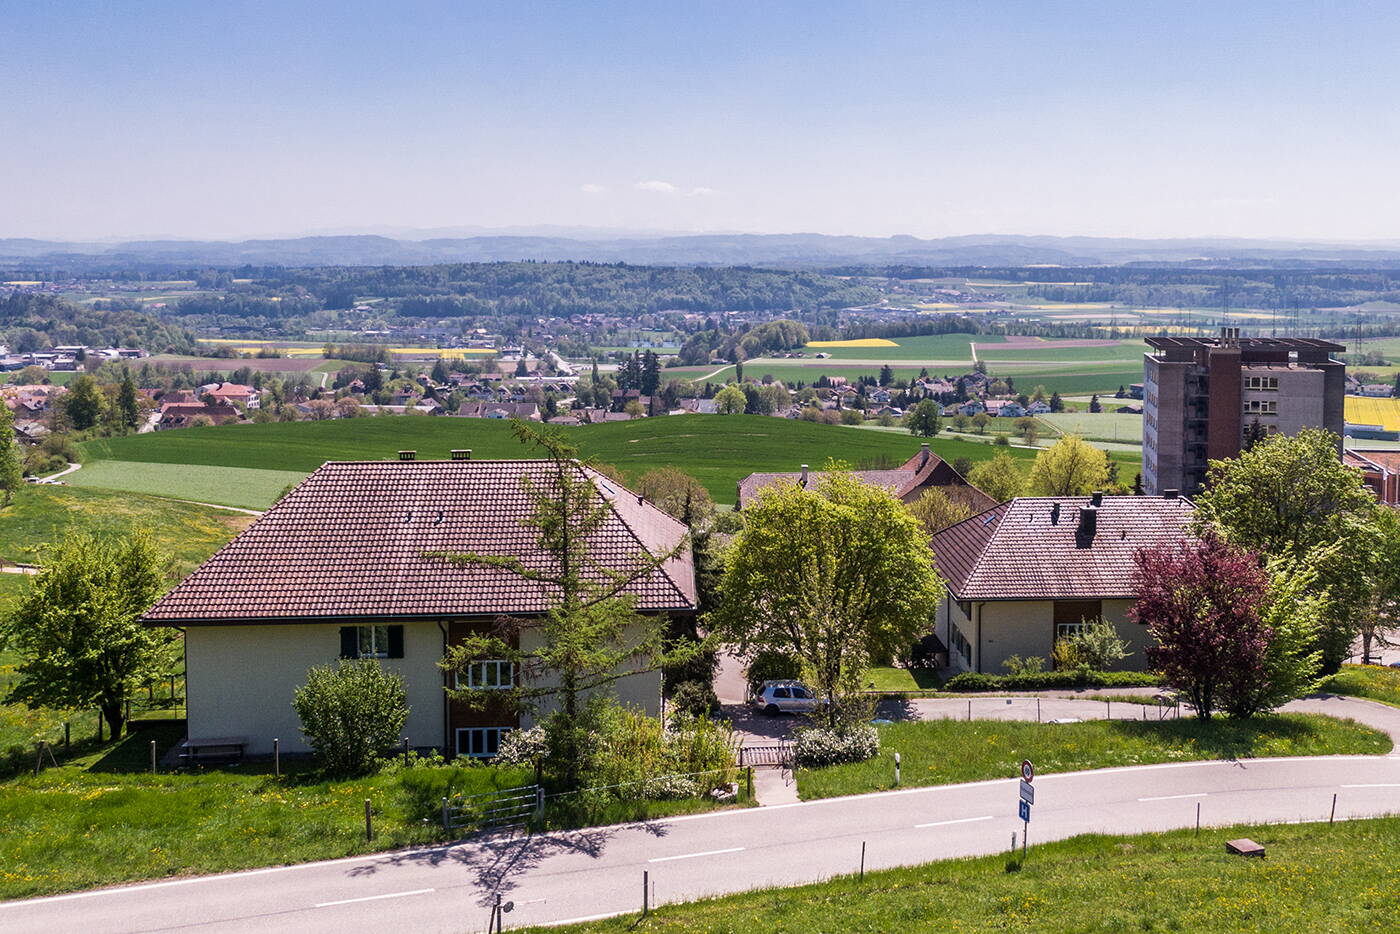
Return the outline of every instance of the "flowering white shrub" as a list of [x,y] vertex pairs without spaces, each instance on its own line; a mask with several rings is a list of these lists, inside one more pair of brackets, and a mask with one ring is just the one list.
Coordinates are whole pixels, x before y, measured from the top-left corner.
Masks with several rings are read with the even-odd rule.
[[795,740],[795,757],[798,765],[813,767],[868,760],[878,754],[880,746],[879,734],[875,727],[869,724],[853,724],[838,730],[822,728],[811,728],[798,731]]

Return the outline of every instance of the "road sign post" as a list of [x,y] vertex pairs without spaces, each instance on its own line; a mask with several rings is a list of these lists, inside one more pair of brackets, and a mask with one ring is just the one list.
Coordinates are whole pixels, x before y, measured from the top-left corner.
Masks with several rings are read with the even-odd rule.
[[1033,786],[1034,774],[1034,765],[1029,759],[1023,759],[1020,768],[1020,779],[1018,791],[1018,816],[1023,822],[1022,847],[1022,858],[1025,858],[1028,836],[1029,822],[1035,795]]

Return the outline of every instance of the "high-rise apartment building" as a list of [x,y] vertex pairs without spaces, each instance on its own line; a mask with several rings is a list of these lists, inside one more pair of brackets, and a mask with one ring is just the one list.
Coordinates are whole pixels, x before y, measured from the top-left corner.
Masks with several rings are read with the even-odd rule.
[[1310,338],[1240,338],[1238,328],[1223,328],[1220,338],[1146,338],[1151,351],[1145,355],[1143,449],[1143,486],[1150,495],[1173,489],[1189,495],[1201,490],[1209,460],[1237,456],[1249,434],[1292,433],[1308,427],[1325,428],[1341,436],[1344,426],[1345,365],[1329,356],[1346,350],[1341,344]]

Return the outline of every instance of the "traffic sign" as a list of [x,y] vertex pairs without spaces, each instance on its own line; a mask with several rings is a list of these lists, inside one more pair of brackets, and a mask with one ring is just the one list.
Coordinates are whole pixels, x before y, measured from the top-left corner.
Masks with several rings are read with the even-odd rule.
[[1020,767],[1022,780],[1028,783],[1033,782],[1034,774],[1034,769],[1033,765],[1029,759],[1023,759]]
[[1022,780],[1019,784],[1019,796],[1021,800],[1028,804],[1034,804],[1035,793],[1033,785],[1029,782]]
[[1018,809],[1019,817],[1024,823],[1030,821],[1031,807],[1030,803],[1024,800],[1018,802],[1019,807]]

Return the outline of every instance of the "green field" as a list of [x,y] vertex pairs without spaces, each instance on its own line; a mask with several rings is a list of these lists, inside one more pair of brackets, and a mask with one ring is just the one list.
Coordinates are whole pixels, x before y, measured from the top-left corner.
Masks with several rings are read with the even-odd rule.
[[978,356],[991,366],[998,362],[1017,362],[1028,361],[1049,363],[1131,361],[1141,369],[1143,355],[1147,348],[1141,341],[1125,341],[1113,346],[1087,347],[1059,346],[1057,341],[1048,340],[1039,346],[1004,349],[994,346],[984,346],[978,341]]
[[[1124,442],[1138,444],[1142,441],[1143,416],[1105,412],[1096,414],[1084,413],[1059,413],[1043,415],[1038,418],[1063,434],[1079,434],[1087,440]],[[1132,400],[1117,400],[1110,397],[1101,400],[1105,408],[1126,403]]]
[[[866,934],[912,934],[931,931],[1054,934],[1181,932],[1185,934],[1240,934],[1247,931],[1310,934],[1393,930],[1400,915],[1400,872],[1395,865],[1395,841],[1400,834],[1400,818],[1383,818],[1329,824],[1232,826],[1130,836],[1087,835],[1032,847],[1026,859],[998,855],[941,861],[912,867],[847,876],[788,889],[773,888],[657,908],[645,919],[632,915],[531,931],[570,934],[734,934],[738,932],[797,934],[838,931]],[[1225,853],[1223,843],[1245,836],[1267,847],[1267,859],[1246,859]],[[850,841],[853,864],[860,852],[856,841]]]
[[[478,458],[516,458],[532,455],[515,440],[507,423],[498,420],[389,416],[360,419],[194,428],[90,441],[83,445],[84,463],[97,469],[106,482],[153,488],[138,468],[102,468],[103,461],[199,465],[293,472],[313,470],[327,460],[393,459],[399,449],[416,449],[420,458],[446,458],[452,448],[470,448]],[[901,432],[861,431],[794,420],[756,416],[670,416],[565,429],[585,455],[594,455],[632,477],[655,467],[674,466],[699,479],[720,503],[734,503],[736,482],[753,471],[797,471],[804,462],[816,468],[834,457],[856,465],[878,459],[901,463],[919,450],[919,440]],[[986,459],[1001,449],[969,441],[935,438],[931,446],[942,458]],[[195,500],[208,493],[206,478],[190,489],[167,470],[158,474],[173,484],[165,494]],[[282,488],[270,481],[261,488],[270,497]],[[1035,452],[1012,450],[1011,455],[1028,461]]]
[[38,546],[58,541],[68,529],[78,529],[102,536],[129,534],[134,528],[149,528],[158,545],[172,557],[172,577],[182,578],[249,523],[252,517],[146,495],[49,485],[27,485],[18,490],[13,504],[0,511],[0,558],[15,563],[35,563]]
[[902,783],[907,786],[926,786],[985,780],[1013,774],[1021,758],[1033,759],[1040,774],[1191,760],[1345,754],[1384,754],[1392,749],[1390,736],[1349,720],[1310,714],[1278,714],[1241,720],[1187,718],[1172,720],[1120,720],[1057,724],[1023,722],[938,720],[899,722],[880,726],[881,750],[878,756],[865,762],[796,770],[798,790],[803,801],[883,790],[893,787],[895,752],[902,754]]
[[993,377],[1011,377],[1017,390],[1029,392],[1038,385],[1044,386],[1047,391],[1065,394],[1113,393],[1120,387],[1143,381],[1143,368],[1141,363],[1069,364],[1061,365],[1016,364],[989,364],[988,370]]
[[[51,372],[47,374],[47,378],[50,383],[56,385],[66,385],[79,374],[75,372],[61,371],[59,372]],[[8,383],[18,383],[16,378],[21,371],[0,372],[0,385]]]
[[120,490],[253,509],[263,509],[275,501],[286,488],[299,482],[306,476],[305,472],[191,464],[169,464],[101,460],[92,462],[64,478],[72,485],[78,487]]
[[965,360],[971,363],[971,342],[991,344],[1002,342],[1005,338],[999,335],[983,335],[963,333],[945,334],[890,338],[899,346],[893,347],[849,347],[805,346],[802,351],[810,358],[818,352],[827,354],[835,360],[885,361],[894,362],[904,360]]

